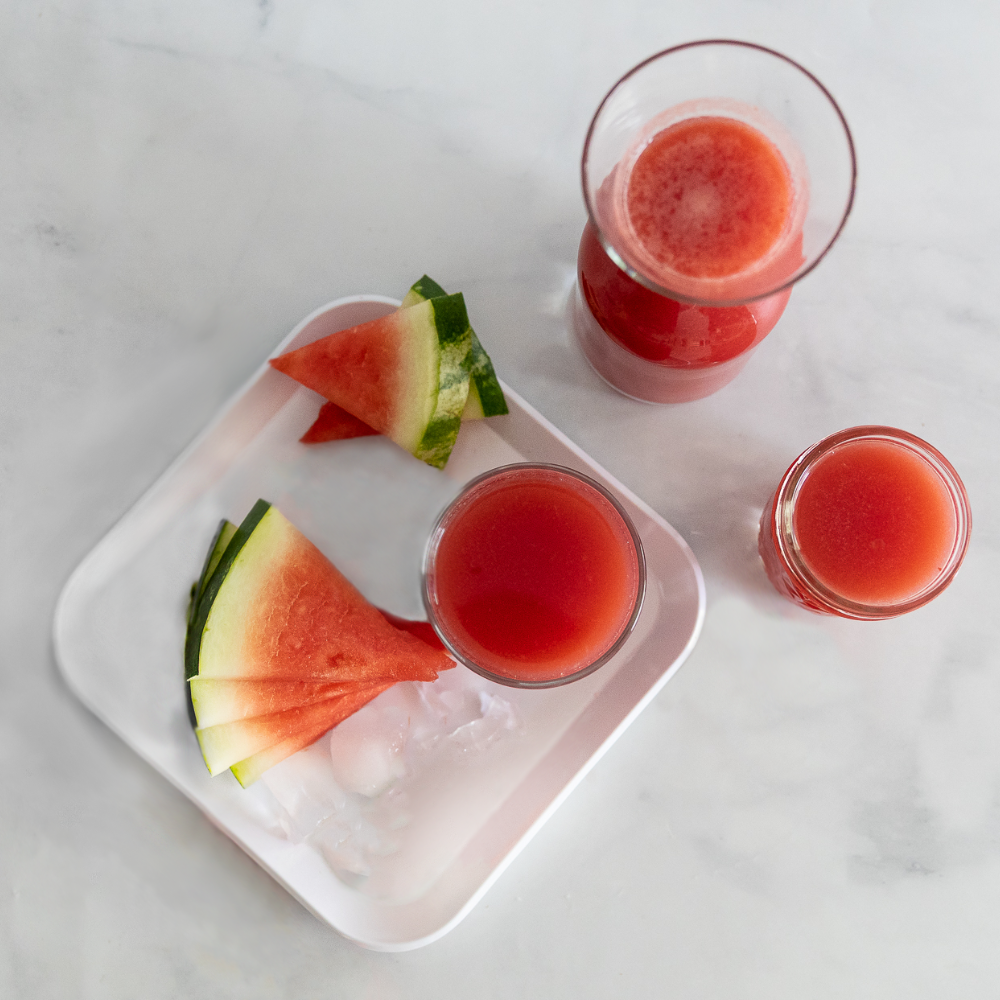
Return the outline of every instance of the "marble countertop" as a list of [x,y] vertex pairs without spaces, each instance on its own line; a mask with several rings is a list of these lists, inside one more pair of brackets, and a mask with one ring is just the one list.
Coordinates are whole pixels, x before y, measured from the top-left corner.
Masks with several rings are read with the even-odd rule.
[[[963,0],[945,9],[929,2],[549,2],[385,4],[283,0],[114,4],[70,0],[0,9],[0,481],[3,657],[0,663],[0,994],[22,998],[75,997],[481,997],[886,998],[975,1000],[1000,996],[1000,586],[1000,471],[995,454],[1000,378],[997,42],[1000,8]],[[423,270],[463,292],[501,375],[526,399],[681,531],[702,563],[709,597],[704,633],[691,658],[457,929],[421,951],[391,956],[360,950],[317,921],[73,698],[56,668],[50,633],[56,598],[69,573],[305,313],[332,298],[362,292],[398,295]],[[823,264],[796,287],[786,314],[736,382],[705,401],[664,409],[635,403],[607,389],[571,344],[564,315],[584,213],[577,171],[583,136],[596,104],[621,72],[657,49],[701,37],[745,38],[784,51],[814,72],[838,99],[853,130],[860,165],[857,201],[843,236]],[[868,624],[815,617],[778,599],[754,555],[755,520],[782,471],[803,448],[836,429],[862,423],[891,423],[930,440],[964,476],[975,516],[971,551],[952,588],[925,609],[895,621]]]

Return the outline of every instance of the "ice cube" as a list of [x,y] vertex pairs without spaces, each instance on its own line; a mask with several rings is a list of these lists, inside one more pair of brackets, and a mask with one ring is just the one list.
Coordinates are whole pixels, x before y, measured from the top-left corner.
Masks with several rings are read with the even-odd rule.
[[410,684],[398,684],[334,728],[330,734],[328,745],[335,779],[345,790],[373,798],[406,775],[407,769],[403,749],[409,728],[415,697]]
[[280,807],[279,821],[289,839],[297,843],[305,839],[325,821],[344,807],[347,797],[343,789],[338,783],[329,764],[329,758],[321,741],[287,758],[264,773],[261,780],[267,787]]
[[513,705],[502,697],[481,690],[479,694],[479,717],[457,727],[450,735],[450,739],[466,750],[483,750],[506,733],[516,731],[521,725],[519,717]]

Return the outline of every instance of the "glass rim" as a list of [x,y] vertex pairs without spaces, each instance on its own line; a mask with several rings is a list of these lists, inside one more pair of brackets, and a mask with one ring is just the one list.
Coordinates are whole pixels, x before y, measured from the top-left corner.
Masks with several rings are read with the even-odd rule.
[[[811,72],[795,60],[775,50],[759,44],[742,40],[717,38],[687,42],[656,52],[631,68],[612,85],[599,104],[592,118],[586,134],[581,161],[581,181],[587,215],[601,245],[612,261],[631,278],[651,291],[686,304],[719,307],[738,306],[762,300],[790,288],[813,270],[825,257],[839,237],[845,226],[855,199],[857,179],[857,159],[853,137],[846,119],[839,105],[825,85]],[[709,46],[727,46],[754,50],[779,59],[801,72],[821,91],[831,105],[840,121],[847,141],[851,164],[851,178],[848,199],[838,226],[824,247],[806,267],[787,280],[764,292],[755,295],[730,299],[708,299],[689,296],[660,285],[626,262],[608,240],[596,216],[588,190],[588,154],[598,119],[609,100],[622,84],[650,64],[672,54],[695,48]]]
[[[881,620],[896,617],[921,607],[939,595],[952,581],[965,557],[971,536],[971,510],[964,485],[957,471],[942,453],[920,437],[900,429],[883,425],[860,425],[834,433],[811,446],[798,456],[785,473],[775,494],[769,517],[772,537],[779,558],[796,585],[824,610],[840,616],[862,620]],[[920,590],[905,600],[889,604],[868,604],[847,599],[818,580],[800,556],[793,529],[793,515],[799,487],[818,460],[843,444],[867,439],[888,441],[907,448],[929,464],[948,491],[955,513],[955,537],[949,556],[941,570]]]
[[[421,596],[429,622],[449,653],[460,663],[481,676],[508,687],[538,689],[557,687],[590,675],[614,657],[622,648],[634,629],[644,604],[647,578],[646,560],[640,536],[630,516],[621,503],[607,488],[584,473],[555,463],[535,462],[516,462],[495,467],[471,479],[437,516],[425,544],[421,568]],[[569,674],[540,680],[525,680],[497,673],[477,663],[454,643],[437,620],[428,582],[447,518],[468,495],[491,479],[520,471],[545,471],[571,477],[596,491],[609,502],[621,519],[631,539],[636,558],[637,588],[631,615],[613,644],[598,658]]]

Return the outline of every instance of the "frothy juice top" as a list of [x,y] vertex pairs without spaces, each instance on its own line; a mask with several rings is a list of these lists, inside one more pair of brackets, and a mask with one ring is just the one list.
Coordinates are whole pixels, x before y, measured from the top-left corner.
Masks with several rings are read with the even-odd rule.
[[846,442],[819,458],[796,492],[791,528],[803,563],[821,583],[845,599],[867,605],[893,605],[914,597],[936,578],[950,556],[957,534],[956,514],[948,489],[935,469],[923,458],[897,442],[864,439]]
[[655,134],[636,157],[625,180],[624,205],[629,230],[656,269],[696,278],[723,278],[740,273],[766,257],[786,229],[793,201],[793,186],[790,170],[776,146],[758,130],[733,118],[709,116],[685,119]]
[[636,604],[640,582],[639,558],[627,525],[613,504],[589,484],[558,470],[514,466],[463,495],[445,516],[434,559],[432,613],[438,626],[466,659],[493,674],[521,682],[544,682],[576,673],[604,655],[626,630]]

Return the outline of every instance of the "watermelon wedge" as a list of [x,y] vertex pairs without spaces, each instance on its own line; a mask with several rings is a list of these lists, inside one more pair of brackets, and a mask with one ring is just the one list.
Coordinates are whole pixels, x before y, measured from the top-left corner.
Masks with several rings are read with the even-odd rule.
[[259,500],[238,528],[226,521],[218,528],[193,595],[184,657],[197,736],[211,774],[230,768],[245,786],[270,766],[306,746],[398,680],[431,680],[454,664],[426,622],[407,622],[373,607],[306,538],[269,503]]
[[[504,395],[491,360],[474,331],[470,329],[470,349],[467,364],[470,375],[470,385],[468,398],[462,414],[462,420],[476,419],[509,413]],[[443,288],[425,274],[410,289],[402,303],[403,309],[419,302],[435,299],[447,295]]]
[[275,507],[259,500],[237,531],[207,585],[192,624],[198,651],[197,674],[202,677],[373,683],[384,681],[435,679],[438,671],[452,666],[452,659],[409,633],[393,627]]
[[432,466],[443,468],[454,444],[469,391],[469,374],[466,361],[472,339],[463,297],[459,294],[423,301],[376,320],[333,334],[270,361],[274,367],[314,390]]
[[[474,331],[470,329],[470,350],[465,362],[470,374],[469,393],[461,417],[462,421],[509,413],[502,389],[491,361]],[[311,444],[377,434],[377,431],[333,402],[327,401],[321,408],[315,421],[300,439],[302,443]],[[411,287],[403,301],[401,308],[406,308],[417,303],[446,296],[444,289],[425,274]]]
[[315,421],[300,439],[302,443],[311,444],[337,440],[343,440],[366,436],[379,435],[378,431],[334,403],[328,401],[323,404]]
[[230,769],[242,786],[247,787],[255,781],[267,770],[293,754],[312,744],[326,732],[351,715],[392,685],[386,684],[375,687],[358,689],[342,697],[336,713],[321,722],[302,729],[295,734],[234,764]]

